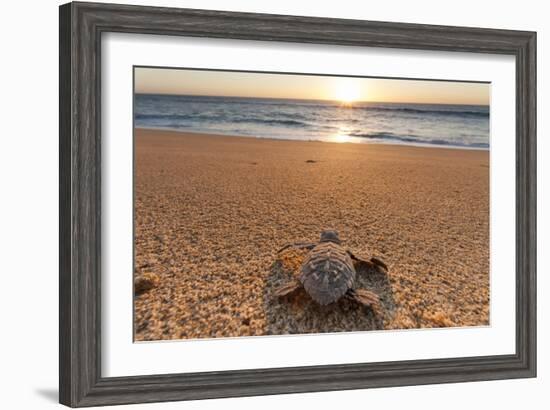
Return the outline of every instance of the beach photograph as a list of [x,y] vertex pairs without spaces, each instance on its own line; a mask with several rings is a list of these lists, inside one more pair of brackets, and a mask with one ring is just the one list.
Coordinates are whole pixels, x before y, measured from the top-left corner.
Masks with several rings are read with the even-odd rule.
[[305,73],[276,73],[135,66],[134,71],[133,131],[134,135],[134,340],[138,342],[171,340],[490,326],[490,82],[475,82],[340,76]]

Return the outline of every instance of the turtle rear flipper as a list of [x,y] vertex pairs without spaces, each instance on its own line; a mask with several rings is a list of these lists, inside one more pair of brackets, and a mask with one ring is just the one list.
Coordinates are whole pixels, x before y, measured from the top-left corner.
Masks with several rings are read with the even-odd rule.
[[283,285],[282,285],[276,289],[275,288],[274,295],[277,297],[283,297],[288,295],[296,291],[302,287],[302,285],[299,281],[295,280],[294,280],[290,282]]
[[346,295],[347,297],[355,302],[367,307],[370,307],[377,316],[381,313],[381,308],[379,296],[375,293],[371,291],[364,289],[350,289]]

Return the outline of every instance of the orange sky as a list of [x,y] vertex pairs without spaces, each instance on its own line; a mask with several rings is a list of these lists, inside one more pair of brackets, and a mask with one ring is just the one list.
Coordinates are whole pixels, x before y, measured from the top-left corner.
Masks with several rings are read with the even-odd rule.
[[367,78],[338,77],[315,75],[273,74],[181,69],[148,68],[135,67],[135,92],[142,93],[224,96],[309,99],[355,101],[463,104],[473,104],[488,105],[490,100],[490,84],[461,82],[414,80]]

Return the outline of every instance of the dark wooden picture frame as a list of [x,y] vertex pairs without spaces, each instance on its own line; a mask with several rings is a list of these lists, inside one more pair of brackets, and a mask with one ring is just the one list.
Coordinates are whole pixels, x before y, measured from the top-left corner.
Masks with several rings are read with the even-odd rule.
[[[532,32],[273,15],[86,3],[69,3],[60,7],[60,359],[60,403],[73,407],[289,393],[535,377],[536,371],[536,33]],[[359,46],[501,54],[515,55],[516,67],[516,348],[515,354],[477,357],[283,368],[105,378],[101,376],[100,296],[101,292],[101,108],[100,99],[101,35],[108,32],[116,32]]]

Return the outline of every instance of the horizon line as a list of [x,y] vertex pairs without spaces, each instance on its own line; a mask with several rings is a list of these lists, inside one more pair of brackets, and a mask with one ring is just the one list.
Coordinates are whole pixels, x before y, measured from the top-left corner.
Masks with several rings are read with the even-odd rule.
[[344,106],[349,105],[353,106],[356,103],[367,103],[398,104],[405,104],[428,105],[444,105],[467,106],[483,106],[490,107],[490,104],[479,104],[457,103],[437,103],[402,101],[383,101],[361,100],[354,101],[348,104],[336,99],[320,99],[273,97],[253,97],[249,96],[227,95],[192,94],[167,93],[157,92],[137,92],[134,88],[134,95],[154,95],[175,96],[206,97],[231,98],[239,98],[281,100],[306,101],[333,102]]

